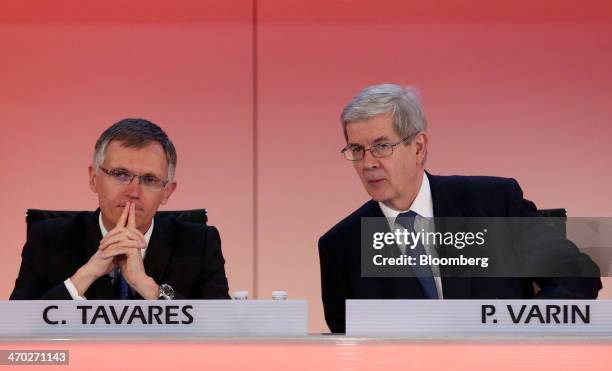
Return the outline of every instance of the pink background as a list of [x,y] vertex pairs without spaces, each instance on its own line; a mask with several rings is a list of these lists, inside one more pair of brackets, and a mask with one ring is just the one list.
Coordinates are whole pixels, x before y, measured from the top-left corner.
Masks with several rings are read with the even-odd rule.
[[[326,331],[321,307],[317,240],[325,231],[368,199],[349,163],[338,154],[345,142],[337,119],[344,104],[365,85],[389,81],[418,87],[429,120],[430,150],[428,170],[435,174],[483,174],[517,178],[526,195],[541,208],[566,207],[570,216],[612,216],[612,175],[610,171],[612,121],[612,4],[608,1],[453,1],[427,2],[405,1],[258,1],[255,25],[251,1],[173,1],[171,6],[161,1],[109,2],[65,0],[59,3],[42,1],[4,1],[0,10],[0,126],[0,181],[2,200],[0,232],[6,247],[0,251],[0,297],[7,298],[14,284],[25,234],[24,212],[27,207],[55,209],[95,209],[97,200],[87,187],[87,170],[95,140],[106,127],[124,117],[143,116],[163,126],[178,147],[178,189],[165,209],[208,207],[211,224],[220,228],[231,291],[246,290],[268,299],[272,290],[287,290],[291,298],[309,299],[310,332]],[[253,28],[257,33],[257,71],[253,71]],[[253,79],[257,78],[256,137],[254,128]],[[612,298],[612,288],[606,287],[600,297]]]

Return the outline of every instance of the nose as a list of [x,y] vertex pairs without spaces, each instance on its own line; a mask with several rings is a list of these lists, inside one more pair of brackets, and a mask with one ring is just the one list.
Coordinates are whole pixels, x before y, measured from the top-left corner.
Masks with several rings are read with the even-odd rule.
[[135,177],[130,184],[126,185],[125,191],[127,195],[130,199],[139,199],[141,191],[140,179],[137,177]]
[[380,163],[379,159],[373,156],[371,152],[372,151],[365,151],[364,156],[362,160],[363,162],[364,168],[369,169],[374,169],[380,167]]

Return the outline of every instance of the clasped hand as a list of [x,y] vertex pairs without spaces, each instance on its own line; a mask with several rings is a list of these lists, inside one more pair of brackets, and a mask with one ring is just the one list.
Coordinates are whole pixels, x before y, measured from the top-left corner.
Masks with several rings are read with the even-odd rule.
[[80,268],[70,279],[81,296],[96,279],[118,268],[128,284],[138,292],[144,299],[157,299],[159,294],[159,287],[155,281],[145,273],[141,250],[148,246],[145,237],[136,227],[136,216],[135,203],[128,201],[115,227],[107,233],[101,241],[98,249],[85,265]]
[[108,232],[100,242],[99,249],[99,254],[102,259],[112,259],[113,265],[120,268],[122,274],[130,286],[136,287],[140,280],[147,277],[144,268],[141,250],[147,248],[147,243],[145,237],[136,227],[136,220],[135,203],[128,201],[125,206],[123,212],[114,229]]

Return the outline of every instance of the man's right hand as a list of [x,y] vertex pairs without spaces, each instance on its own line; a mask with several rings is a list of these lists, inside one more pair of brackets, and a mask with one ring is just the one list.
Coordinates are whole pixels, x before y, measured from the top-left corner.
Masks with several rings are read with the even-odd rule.
[[[117,264],[115,262],[113,257],[109,257],[105,258],[101,256],[102,250],[98,249],[95,254],[91,257],[87,263],[77,270],[77,271],[70,279],[72,283],[78,291],[79,296],[83,296],[84,294],[93,282],[100,277],[105,275],[117,268]],[[114,231],[121,228],[122,230],[125,226],[129,213],[131,202],[127,201],[123,211],[115,227],[109,234]]]

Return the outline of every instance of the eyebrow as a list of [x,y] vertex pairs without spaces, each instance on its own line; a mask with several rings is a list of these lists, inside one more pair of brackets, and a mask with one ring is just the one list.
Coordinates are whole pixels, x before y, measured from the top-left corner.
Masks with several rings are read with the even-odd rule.
[[154,177],[158,179],[160,179],[162,178],[157,175],[152,173],[144,173],[146,174],[141,174],[141,176],[150,177]]
[[347,143],[347,144],[346,148],[353,147],[363,147],[359,144],[355,143]]
[[377,143],[389,141],[388,137],[387,137],[384,135],[381,136],[376,138],[372,143]]
[[[388,142],[389,140],[387,136],[385,135],[383,135],[378,137],[372,141],[373,144],[377,144],[383,142]],[[360,144],[354,143],[349,143],[348,142],[347,147],[356,147],[354,146],[360,147],[364,147]]]

